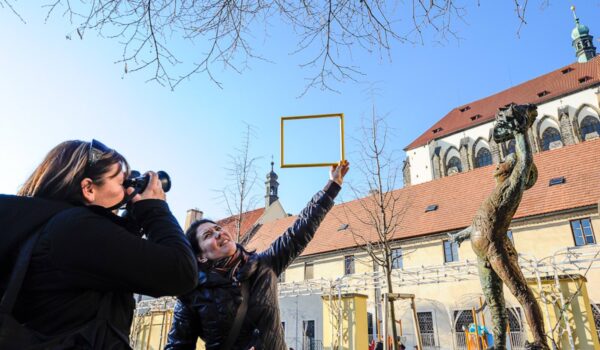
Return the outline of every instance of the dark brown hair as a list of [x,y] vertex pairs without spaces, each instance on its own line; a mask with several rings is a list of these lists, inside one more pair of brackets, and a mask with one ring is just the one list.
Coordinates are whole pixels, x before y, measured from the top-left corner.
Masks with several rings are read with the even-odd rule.
[[90,178],[95,184],[99,185],[103,184],[103,177],[114,164],[119,164],[119,170],[128,173],[129,167],[125,158],[113,149],[103,153],[97,161],[88,166],[88,154],[91,143],[77,140],[63,142],[52,149],[19,190],[17,195],[21,196],[38,197],[48,199],[66,201],[79,204],[84,202],[81,187],[81,181],[86,178]]
[[201,257],[201,252],[199,247],[199,243],[196,235],[198,227],[202,224],[207,223],[212,223],[217,225],[217,223],[209,219],[201,219],[192,223],[186,231],[185,235],[187,239],[190,243],[193,251],[196,256]]

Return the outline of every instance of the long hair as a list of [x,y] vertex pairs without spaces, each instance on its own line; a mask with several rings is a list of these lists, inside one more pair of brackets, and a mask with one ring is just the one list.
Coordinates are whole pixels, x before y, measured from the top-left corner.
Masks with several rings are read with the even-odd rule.
[[114,164],[119,164],[119,171],[129,172],[129,166],[125,158],[115,150],[111,150],[105,153],[92,165],[88,167],[88,154],[91,143],[77,140],[63,142],[52,149],[19,190],[17,195],[64,201],[80,204],[84,202],[81,186],[81,181],[86,178],[90,178],[96,185],[102,185],[104,176]]

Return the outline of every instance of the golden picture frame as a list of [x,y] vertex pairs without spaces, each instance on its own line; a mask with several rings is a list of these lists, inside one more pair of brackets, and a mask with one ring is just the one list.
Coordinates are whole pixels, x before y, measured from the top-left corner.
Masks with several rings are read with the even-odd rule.
[[285,122],[289,122],[295,120],[300,120],[324,118],[339,118],[340,142],[339,141],[340,149],[340,161],[345,160],[344,128],[344,113],[335,113],[333,114],[310,115],[304,116],[293,116],[281,117],[281,137],[280,142],[281,148],[280,152],[281,158],[281,168],[317,167],[322,167],[336,165],[338,162],[322,163],[286,163],[285,161],[284,132]]

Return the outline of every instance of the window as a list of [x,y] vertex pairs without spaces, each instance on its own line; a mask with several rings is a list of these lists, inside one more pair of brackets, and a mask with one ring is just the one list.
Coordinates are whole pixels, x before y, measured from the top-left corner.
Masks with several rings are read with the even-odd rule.
[[436,204],[431,204],[433,205],[429,205],[426,209],[425,212],[437,211],[436,210],[438,209],[438,205]]
[[435,334],[434,329],[433,316],[432,312],[417,312],[417,318],[421,335],[422,340],[422,344],[424,348],[434,347],[436,346],[435,341]]
[[514,308],[506,308],[506,310],[508,317],[508,321],[511,333],[514,332],[521,332],[522,330],[522,323],[521,310],[518,306]]
[[454,173],[458,173],[462,172],[462,167],[461,162],[459,158],[455,156],[454,156],[452,157],[451,157],[449,161],[448,160],[446,175],[450,175]]
[[485,166],[493,164],[492,163],[492,157],[490,151],[486,148],[480,148],[477,152],[475,162],[475,167],[477,168]]
[[581,133],[583,140],[584,140],[588,139],[585,137],[589,134],[593,134],[595,132],[599,137],[600,135],[600,122],[597,118],[588,115],[582,120],[581,125]]
[[506,144],[506,155],[508,155],[514,153],[515,153],[516,141],[513,139]]
[[316,321],[312,320],[305,321],[307,320],[303,321],[303,345],[302,349],[307,350],[315,350],[317,349],[316,345],[315,332],[315,322]]
[[395,248],[397,249],[392,249],[391,253],[392,261],[392,269],[402,269],[403,267],[403,263],[402,248]]
[[446,240],[444,242],[443,240],[444,254],[444,260],[446,263],[458,261],[459,260],[458,255],[458,244],[455,242],[453,242]]
[[314,278],[314,267],[313,263],[305,263],[304,270],[304,278],[305,280],[309,280]]
[[280,283],[284,283],[285,281],[285,271],[283,271],[278,277],[278,282]]
[[374,340],[375,336],[373,332],[374,330],[373,323],[373,314],[369,312],[367,312],[367,327],[369,339],[369,343],[373,338]]
[[546,90],[542,91],[537,93],[538,97],[542,97],[548,95],[550,92]]
[[560,177],[552,178],[549,180],[549,186],[554,186],[558,185],[563,184],[566,182],[566,178],[563,176]]
[[508,230],[507,232],[507,236],[509,239],[513,244],[514,246],[514,240],[512,230]]
[[569,67],[565,69],[562,70],[562,72],[561,70],[562,74],[566,74],[574,70],[573,68]]
[[347,275],[353,274],[355,273],[355,269],[354,256],[352,255],[348,256],[345,256],[344,261],[344,266],[345,266],[344,270],[344,274]]
[[582,246],[590,244],[596,244],[591,224],[590,218],[585,218],[583,219],[573,220],[570,222],[575,243],[576,246]]
[[471,310],[455,310],[454,312],[455,328],[455,332],[465,332],[468,328],[470,324],[474,323],[472,312]]
[[474,323],[473,316],[471,310],[455,310],[453,313],[455,337],[456,344],[463,345],[459,348],[466,349],[467,340],[465,332],[468,328],[470,324]]
[[[589,76],[586,76],[582,77],[578,79],[579,83],[584,83],[592,79],[593,78]],[[581,42],[579,43],[580,45],[581,46]],[[579,47],[581,48],[583,47]]]
[[599,339],[600,337],[600,304],[593,304],[591,305],[592,309],[592,312],[594,321],[598,335]]
[[546,128],[542,135],[542,148],[545,152],[546,151],[550,149],[550,144],[553,142],[557,141],[561,141],[561,137],[559,132],[556,128],[552,127],[547,127],[549,128]]

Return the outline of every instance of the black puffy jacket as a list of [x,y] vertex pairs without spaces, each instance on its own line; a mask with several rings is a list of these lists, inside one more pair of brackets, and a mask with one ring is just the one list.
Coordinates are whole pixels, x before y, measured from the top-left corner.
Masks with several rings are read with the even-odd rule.
[[[132,210],[147,235],[147,241],[127,230],[125,221],[104,208],[95,206],[73,206],[66,203],[35,198],[0,195],[0,292],[4,292],[8,275],[13,268],[21,243],[34,232],[43,228],[34,249],[27,272],[12,314],[19,322],[44,335],[51,337],[70,332],[95,319],[103,299],[111,302],[107,318],[111,331],[103,335],[89,333],[77,335],[77,349],[99,348],[106,349],[130,349],[127,339],[131,325],[134,307],[133,292],[155,296],[183,294],[196,286],[197,266],[193,252],[181,229],[164,201],[158,200],[142,200],[133,205]],[[75,345],[65,345],[57,347],[72,349]]]
[[249,300],[247,313],[239,335],[232,349],[246,350],[253,346],[257,350],[287,350],[279,314],[277,278],[304,249],[313,237],[319,225],[333,205],[333,200],[341,188],[335,182],[329,182],[325,189],[316,194],[299,215],[293,224],[263,252],[249,254],[247,260],[234,277],[230,279],[215,271],[199,271],[199,284],[195,290],[179,298],[175,308],[173,322],[165,350],[194,350],[198,337],[204,341],[207,350],[220,350],[228,336],[242,298],[240,283],[249,283]]

